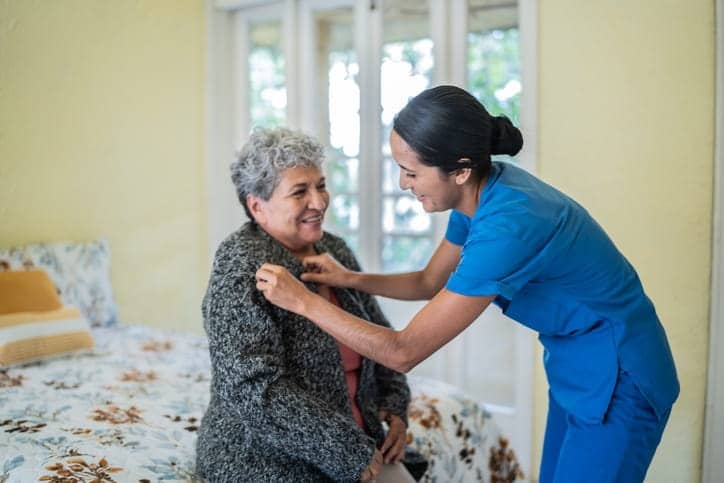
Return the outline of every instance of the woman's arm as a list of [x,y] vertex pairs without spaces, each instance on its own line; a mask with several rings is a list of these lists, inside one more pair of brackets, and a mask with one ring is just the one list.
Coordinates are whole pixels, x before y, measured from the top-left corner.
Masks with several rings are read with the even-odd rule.
[[257,287],[269,301],[276,305],[305,317],[337,339],[366,357],[400,372],[407,372],[436,351],[469,326],[492,301],[496,295],[476,296],[465,296],[443,289],[415,315],[411,322],[401,331],[379,326],[356,317],[330,303],[318,295],[309,291],[285,269],[276,265],[264,264],[256,273]]
[[304,265],[309,271],[301,276],[301,280],[339,287],[351,288],[372,294],[403,300],[429,300],[440,291],[460,260],[461,247],[443,239],[424,269],[414,272],[387,275],[377,274],[370,274],[349,270],[337,262],[333,258],[326,254],[308,257],[304,261]]

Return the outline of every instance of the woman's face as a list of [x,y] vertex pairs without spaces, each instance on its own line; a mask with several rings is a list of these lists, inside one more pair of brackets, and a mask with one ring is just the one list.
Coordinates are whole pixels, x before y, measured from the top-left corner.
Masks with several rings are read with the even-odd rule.
[[269,234],[293,252],[303,251],[309,249],[313,243],[317,242],[323,235],[322,226],[324,215],[329,203],[329,194],[326,189],[324,174],[319,169],[312,167],[296,167],[284,170],[281,175],[281,179],[268,201],[257,198],[251,203],[255,206],[250,207],[258,224]]
[[458,201],[460,191],[455,182],[455,176],[446,176],[436,167],[426,165],[421,162],[419,156],[398,133],[392,130],[390,137],[390,144],[393,157],[400,168],[400,189],[405,190],[410,190],[422,204],[425,211],[430,212],[445,211],[455,206]]

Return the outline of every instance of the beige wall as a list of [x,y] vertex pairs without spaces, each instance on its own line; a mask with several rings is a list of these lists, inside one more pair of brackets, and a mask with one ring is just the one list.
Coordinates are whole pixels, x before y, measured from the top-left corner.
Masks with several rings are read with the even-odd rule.
[[[669,335],[683,389],[646,481],[657,482],[699,482],[707,359],[714,118],[714,3],[708,0],[684,1],[608,1],[546,0],[539,3],[539,175],[578,199],[599,220],[637,269]],[[546,409],[546,385],[543,371],[536,372],[536,422],[534,459],[539,459]]]
[[203,156],[204,63],[205,33],[202,0],[104,1],[51,1],[9,0],[0,5],[0,246],[44,240],[81,240],[107,236],[112,249],[112,280],[122,320],[183,328],[200,327],[200,300],[207,274],[205,176]]

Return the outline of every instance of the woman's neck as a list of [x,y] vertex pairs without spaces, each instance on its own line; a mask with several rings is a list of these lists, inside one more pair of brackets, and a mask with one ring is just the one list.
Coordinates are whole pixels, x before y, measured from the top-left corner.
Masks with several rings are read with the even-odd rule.
[[473,183],[464,184],[462,195],[458,204],[454,209],[462,213],[471,218],[472,218],[479,205],[480,199],[487,183],[487,178],[483,179]]

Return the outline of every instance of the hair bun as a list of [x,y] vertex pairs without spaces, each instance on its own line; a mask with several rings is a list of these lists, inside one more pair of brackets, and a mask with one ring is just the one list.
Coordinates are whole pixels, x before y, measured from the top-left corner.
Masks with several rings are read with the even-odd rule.
[[500,115],[492,118],[493,123],[490,144],[490,154],[494,155],[505,154],[512,156],[518,153],[521,149],[523,145],[523,139],[520,130],[514,126],[510,120],[505,116]]

